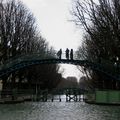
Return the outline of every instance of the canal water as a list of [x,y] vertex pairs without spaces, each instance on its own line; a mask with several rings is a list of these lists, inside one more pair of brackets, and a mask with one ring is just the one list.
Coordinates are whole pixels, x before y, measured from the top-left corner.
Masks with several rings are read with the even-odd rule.
[[0,104],[0,120],[120,120],[120,106],[104,106],[88,104],[83,102],[64,102],[66,101],[60,102],[56,101],[54,102],[28,102],[16,104]]

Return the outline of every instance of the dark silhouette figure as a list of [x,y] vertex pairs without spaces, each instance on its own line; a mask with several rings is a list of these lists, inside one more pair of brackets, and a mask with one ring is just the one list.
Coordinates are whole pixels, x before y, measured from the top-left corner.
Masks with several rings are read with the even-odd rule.
[[57,53],[58,58],[61,59],[62,53],[62,49],[60,49]]
[[101,63],[101,60],[102,56],[100,52],[98,55],[98,63]]
[[73,49],[71,49],[70,54],[70,59],[73,60]]
[[69,59],[69,49],[67,47],[66,52],[66,59]]

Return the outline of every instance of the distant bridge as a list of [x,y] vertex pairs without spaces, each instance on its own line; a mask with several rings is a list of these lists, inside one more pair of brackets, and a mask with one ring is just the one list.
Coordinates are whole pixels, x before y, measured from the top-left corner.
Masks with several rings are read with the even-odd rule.
[[106,75],[111,78],[116,80],[120,80],[120,77],[116,70],[116,66],[112,63],[110,63],[107,61],[105,61],[101,63],[96,62],[96,64],[94,61],[94,63],[90,61],[86,60],[80,60],[62,59],[50,57],[48,59],[46,56],[42,56],[39,54],[30,54],[28,55],[22,55],[18,57],[13,58],[7,61],[2,65],[0,67],[0,78],[1,78],[6,75],[14,72],[27,67],[30,66],[42,64],[60,64],[58,63],[67,64],[71,64],[75,65],[84,66],[86,68],[88,68],[92,70],[101,72],[101,73]]

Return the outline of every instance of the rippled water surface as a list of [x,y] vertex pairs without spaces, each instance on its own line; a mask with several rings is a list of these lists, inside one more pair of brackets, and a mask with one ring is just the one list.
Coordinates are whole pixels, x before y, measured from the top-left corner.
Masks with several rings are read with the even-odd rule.
[[3,104],[0,105],[0,120],[120,120],[120,106],[108,106],[90,105],[83,102],[27,102],[25,103],[15,104],[11,105]]

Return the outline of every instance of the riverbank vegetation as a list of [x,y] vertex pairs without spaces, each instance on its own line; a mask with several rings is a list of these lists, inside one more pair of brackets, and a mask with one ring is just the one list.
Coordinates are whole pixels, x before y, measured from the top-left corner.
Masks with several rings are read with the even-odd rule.
[[[13,0],[0,0],[0,64],[3,65],[7,61],[16,56],[17,56],[36,53],[42,54],[41,55],[43,59],[45,55],[49,57],[55,57],[55,51],[53,47],[50,47],[48,42],[42,36],[37,27],[36,21],[35,18],[31,12],[21,1]],[[59,65],[55,64],[47,65],[38,65],[23,69],[20,70],[3,77],[2,80],[3,87],[3,91],[7,90],[18,89],[35,89],[36,85],[41,89],[51,89],[55,87],[60,81],[61,77],[62,77],[60,73],[58,73],[59,69]]]
[[[101,63],[105,61],[105,63],[112,63],[113,66],[117,66],[115,71],[119,74],[120,71],[118,65],[119,67],[120,57],[120,9],[120,0],[100,0],[96,1],[92,0],[83,0],[85,1],[80,0],[76,0],[74,3],[73,8],[71,13],[73,17],[73,22],[79,27],[83,29],[84,29],[82,46],[79,46],[77,53],[79,59],[86,59],[91,61]],[[92,83],[88,82],[93,85],[93,88],[106,89],[112,89],[117,90],[115,89],[120,89],[120,81],[117,81],[108,77],[100,72],[91,70],[91,69],[82,67],[84,68],[81,69],[84,74],[86,74],[87,79]]]

